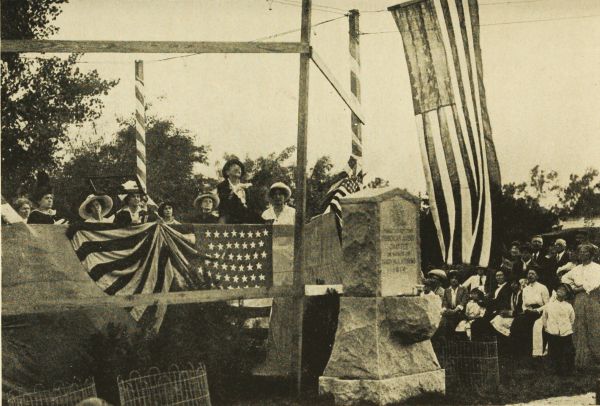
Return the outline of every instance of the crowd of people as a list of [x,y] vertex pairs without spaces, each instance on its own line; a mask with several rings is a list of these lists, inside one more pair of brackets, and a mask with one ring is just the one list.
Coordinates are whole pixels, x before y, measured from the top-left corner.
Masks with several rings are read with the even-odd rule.
[[536,235],[527,243],[512,242],[509,252],[496,269],[477,267],[472,275],[452,269],[448,270],[435,269],[428,272],[424,286],[423,295],[440,295],[442,319],[433,338],[434,345],[440,345],[448,340],[461,339],[484,341],[496,338],[501,356],[524,359],[548,355],[557,373],[571,374],[575,367],[591,368],[600,366],[600,279],[600,267],[598,263],[599,247],[589,242],[580,242],[569,250],[565,240],[557,238],[546,250],[542,236]]
[[[235,158],[226,162],[222,170],[223,181],[218,184],[215,190],[206,190],[200,193],[192,203],[195,210],[191,223],[202,224],[240,224],[244,223],[257,224],[267,223],[293,225],[295,220],[295,210],[287,204],[290,200],[292,193],[290,187],[282,182],[272,183],[268,194],[269,206],[262,214],[253,212],[247,205],[247,194],[252,183],[244,183],[245,171],[244,164]],[[125,226],[159,220],[166,224],[179,224],[176,213],[179,203],[172,200],[166,199],[158,205],[154,203],[136,181],[129,180],[122,185],[119,196],[120,208],[116,208],[112,198],[107,194],[94,190],[80,205],[78,212],[81,221],[101,223],[114,223]],[[24,221],[30,224],[56,224],[65,223],[53,207],[54,199],[54,192],[46,175],[42,175],[38,180],[36,188],[30,199],[26,197],[21,197],[15,200],[12,206],[19,217],[16,221]],[[3,212],[3,221],[7,223],[16,222]]]

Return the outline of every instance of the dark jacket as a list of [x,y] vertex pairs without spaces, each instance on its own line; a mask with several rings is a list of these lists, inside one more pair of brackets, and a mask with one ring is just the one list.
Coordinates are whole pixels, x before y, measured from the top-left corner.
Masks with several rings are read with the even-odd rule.
[[[456,298],[456,306],[457,306],[462,305],[463,311],[469,298],[469,294],[466,288],[459,285],[457,289]],[[444,295],[442,301],[442,307],[446,309],[450,309],[452,310],[456,307],[452,305],[452,295],[451,290],[453,288],[449,287],[445,289]]]
[[211,213],[206,213],[208,214],[201,213],[192,218],[192,219],[191,223],[198,224],[215,224],[219,222],[219,217],[216,216]]
[[559,279],[556,272],[558,268],[568,263],[569,261],[569,253],[565,251],[562,256],[558,261],[555,255],[546,259],[545,267],[542,271],[539,279],[540,283],[545,284],[547,288],[551,291],[556,289],[560,283]]
[[527,272],[532,269],[537,271],[541,270],[539,266],[532,258],[525,270],[525,266],[522,260],[516,261],[513,265],[511,274],[509,280],[511,281],[515,280],[517,281],[521,279],[527,279]]
[[495,296],[495,288],[490,294],[490,298],[486,307],[486,317],[491,317],[497,314],[503,310],[511,310],[511,296],[512,292],[510,286],[510,282],[506,282],[499,292],[497,296]]
[[226,179],[217,185],[217,192],[220,200],[219,209],[219,217],[220,222],[228,224],[255,224],[265,222],[257,214],[250,211],[247,206],[243,204],[239,197],[232,191],[229,180]]
[[52,224],[61,219],[56,215],[51,215],[43,213],[37,210],[32,210],[28,218],[27,223],[30,224]]
[[[132,220],[131,213],[127,210],[121,210],[117,212],[114,218],[113,223],[120,225],[122,227],[128,226],[132,224]],[[139,217],[140,217],[140,224],[144,223],[148,221],[148,213],[144,211],[140,211]]]

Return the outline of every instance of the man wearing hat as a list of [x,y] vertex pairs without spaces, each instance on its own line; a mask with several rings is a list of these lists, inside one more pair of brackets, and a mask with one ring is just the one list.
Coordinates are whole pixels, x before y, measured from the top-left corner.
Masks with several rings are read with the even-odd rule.
[[218,223],[219,219],[213,212],[215,210],[219,207],[219,197],[214,193],[213,193],[207,191],[200,194],[194,201],[193,205],[197,211],[197,215],[192,219],[192,223],[201,224],[214,224]]
[[92,193],[86,197],[80,206],[78,212],[80,216],[85,222],[106,223],[112,222],[112,218],[108,218],[106,217],[111,210],[113,206],[112,198],[107,195],[100,193]]
[[122,186],[124,194],[119,195],[120,199],[123,201],[124,207],[117,212],[114,219],[114,223],[124,226],[135,225],[144,223],[147,216],[147,213],[141,208],[141,197],[144,193],[135,181],[127,181]]
[[291,198],[291,190],[287,185],[282,182],[275,182],[270,188],[269,193],[270,207],[262,213],[262,218],[267,221],[273,224],[288,225],[294,225],[295,219],[295,209],[287,205],[286,202]]
[[225,179],[217,185],[217,191],[220,202],[219,211],[219,223],[232,224],[255,223],[257,216],[248,209],[246,191],[253,184],[249,183],[242,183],[245,173],[245,168],[242,162],[237,159],[230,159],[225,164],[222,170],[222,174]]

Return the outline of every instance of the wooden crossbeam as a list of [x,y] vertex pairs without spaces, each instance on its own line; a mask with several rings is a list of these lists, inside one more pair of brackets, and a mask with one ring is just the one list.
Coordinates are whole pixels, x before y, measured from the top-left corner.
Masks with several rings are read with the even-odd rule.
[[209,42],[187,41],[88,41],[66,40],[14,40],[2,39],[0,43],[1,52],[38,53],[46,52],[53,53],[294,53],[305,54],[309,53],[309,46],[298,42]]
[[362,111],[360,103],[355,96],[345,90],[338,81],[319,55],[312,49],[310,54],[313,61],[317,67],[333,87],[344,102],[358,118],[362,124],[365,124],[365,119],[364,114]]
[[226,290],[208,290],[127,295],[73,298],[39,301],[30,301],[24,300],[17,302],[2,302],[2,315],[7,316],[42,313],[51,313],[85,309],[107,306],[122,307],[145,306],[159,304],[171,304],[202,303],[246,299],[253,299],[283,297],[302,297],[304,289],[299,290],[291,286],[276,286],[268,288],[257,288]]

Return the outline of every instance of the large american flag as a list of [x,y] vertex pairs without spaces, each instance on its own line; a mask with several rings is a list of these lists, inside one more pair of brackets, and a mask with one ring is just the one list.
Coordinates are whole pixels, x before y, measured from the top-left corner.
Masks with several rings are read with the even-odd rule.
[[198,268],[200,273],[210,288],[227,289],[255,288],[272,286],[273,279],[272,264],[272,226],[254,225],[220,225],[218,226],[207,226],[199,232],[200,252],[206,253],[209,258],[204,259]]
[[478,0],[416,0],[390,8],[402,37],[412,90],[414,110],[420,140],[421,152],[433,217],[442,254],[447,263],[468,263],[488,266],[492,244],[492,198],[500,189],[500,174],[486,104],[480,43]]
[[[123,227],[108,223],[78,223],[70,226],[67,234],[79,259],[99,288],[109,295],[125,295],[169,292],[173,290],[196,290],[216,288],[252,288],[272,285],[272,226],[256,225],[178,225],[172,227],[159,222]],[[158,331],[166,310],[165,304],[154,307],[140,306],[132,308],[130,312],[134,319],[147,327]]]

